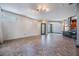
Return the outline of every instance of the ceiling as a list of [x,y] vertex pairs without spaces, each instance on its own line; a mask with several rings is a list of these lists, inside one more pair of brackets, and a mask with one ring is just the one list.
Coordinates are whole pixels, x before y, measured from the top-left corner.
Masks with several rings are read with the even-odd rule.
[[16,3],[10,4],[12,3],[6,4],[8,3],[4,4],[0,4],[0,7],[6,10],[20,14],[27,16],[31,18],[37,19],[38,20],[42,20],[55,21],[60,21],[69,17],[72,16],[77,15],[75,14],[76,12],[76,4],[71,4],[65,3],[67,4],[63,3],[45,3],[43,4],[47,5],[50,10],[49,12],[44,12],[40,13],[42,12],[38,12],[36,11],[37,5],[40,3]]

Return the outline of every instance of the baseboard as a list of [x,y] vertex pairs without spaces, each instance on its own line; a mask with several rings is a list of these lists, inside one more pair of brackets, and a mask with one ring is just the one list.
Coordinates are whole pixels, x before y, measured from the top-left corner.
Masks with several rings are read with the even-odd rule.
[[30,36],[22,36],[10,38],[6,39],[9,40],[20,39],[26,38],[35,37],[40,36],[38,35],[34,35]]
[[19,38],[16,39],[24,39],[25,38],[29,39],[34,38],[40,38],[40,35],[33,35],[35,36],[31,36]]
[[32,36],[24,37],[17,38],[6,40],[2,43],[4,43],[8,41],[16,40],[23,39],[39,39],[40,37],[40,35],[36,35]]

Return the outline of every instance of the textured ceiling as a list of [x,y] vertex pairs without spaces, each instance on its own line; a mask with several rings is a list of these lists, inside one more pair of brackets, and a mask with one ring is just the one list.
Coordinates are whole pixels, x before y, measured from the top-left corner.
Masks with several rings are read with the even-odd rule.
[[46,2],[46,4],[50,10],[49,12],[43,12],[41,13],[40,11],[40,13],[36,11],[37,5],[39,4],[33,3],[29,3],[23,4],[25,3],[21,4],[16,3],[14,4],[0,4],[1,7],[6,10],[14,12],[20,14],[30,17],[36,19],[40,20],[45,19],[50,21],[57,20],[57,21],[62,20],[68,17],[76,15],[75,12],[76,14],[76,4],[70,4],[72,5],[67,4],[63,3],[65,4],[59,3],[61,4],[56,3],[58,4],[54,3],[49,3],[47,4]]

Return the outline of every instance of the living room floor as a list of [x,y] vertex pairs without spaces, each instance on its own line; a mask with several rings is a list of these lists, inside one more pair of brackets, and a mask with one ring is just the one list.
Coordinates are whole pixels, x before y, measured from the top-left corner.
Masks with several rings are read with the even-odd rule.
[[75,46],[76,44],[75,40],[67,37],[62,36],[62,34],[53,34],[49,33],[46,37],[46,35],[42,35],[41,37],[27,38],[20,39],[14,40],[6,41],[2,44],[0,46],[0,55],[3,56],[74,56],[78,55],[78,51],[79,49],[75,47],[77,46]]

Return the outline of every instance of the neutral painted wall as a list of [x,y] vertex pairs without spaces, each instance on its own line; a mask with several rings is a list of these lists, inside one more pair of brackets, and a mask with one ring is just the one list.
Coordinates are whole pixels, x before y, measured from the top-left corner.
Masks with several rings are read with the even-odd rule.
[[48,32],[50,32],[50,24],[54,24],[52,26],[52,31],[58,33],[62,33],[63,28],[62,23],[56,22],[49,22],[48,25]]
[[3,35],[3,39],[6,40],[14,39],[19,38],[33,36],[40,35],[40,23],[36,21],[33,20],[35,19],[32,19],[22,16],[11,13],[4,11],[2,11],[2,16],[3,14],[2,18],[3,16],[2,23]]

